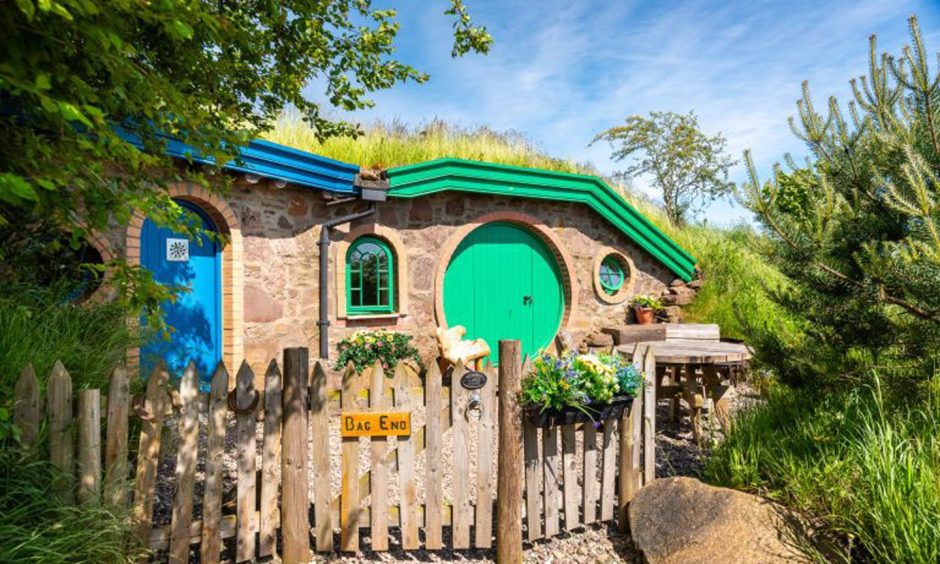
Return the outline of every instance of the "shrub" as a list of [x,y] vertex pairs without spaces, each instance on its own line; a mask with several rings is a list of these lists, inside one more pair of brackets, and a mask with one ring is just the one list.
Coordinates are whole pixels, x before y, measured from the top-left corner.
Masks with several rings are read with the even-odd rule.
[[357,371],[361,371],[368,367],[372,367],[376,361],[380,361],[389,378],[400,361],[409,359],[415,362],[418,367],[423,366],[417,349],[412,345],[412,336],[384,330],[375,331],[360,331],[341,341],[337,347],[339,355],[334,365],[334,370],[341,370],[351,363]]

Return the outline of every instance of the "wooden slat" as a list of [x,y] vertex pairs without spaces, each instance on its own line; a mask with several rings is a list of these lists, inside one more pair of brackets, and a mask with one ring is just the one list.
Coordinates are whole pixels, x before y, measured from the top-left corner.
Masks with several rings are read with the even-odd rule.
[[643,474],[641,453],[643,442],[643,414],[645,407],[645,395],[641,391],[630,410],[632,438],[631,464],[634,481],[634,494],[639,491],[643,484]]
[[716,342],[720,340],[720,327],[716,324],[700,324],[670,323],[665,325],[665,336],[666,340],[702,340]]
[[562,426],[562,456],[563,478],[563,497],[565,517],[565,528],[570,531],[576,528],[580,525],[579,521],[576,454],[576,435],[574,424]]
[[200,549],[201,561],[205,564],[217,564],[220,560],[220,554],[222,549],[220,524],[222,520],[222,496],[226,426],[227,398],[229,375],[223,362],[219,362],[215,370],[210,386],[205,469],[205,488],[203,506],[203,524],[200,535],[201,545]]
[[465,372],[464,367],[459,366],[452,372],[451,401],[452,426],[451,435],[453,446],[453,493],[454,521],[453,528],[453,549],[462,549],[469,548],[470,541],[469,534],[471,519],[471,512],[468,488],[470,478],[469,471],[469,436],[466,416],[467,396],[466,391],[459,384],[460,379]]
[[73,401],[72,382],[70,376],[60,361],[56,361],[53,367],[47,383],[47,403],[49,426],[50,463],[58,470],[60,475],[57,480],[56,489],[63,502],[70,503],[74,500],[74,468],[73,417]]
[[85,504],[97,504],[99,500],[101,483],[101,468],[100,391],[96,389],[79,390],[78,400],[78,500]]
[[644,356],[643,369],[644,373],[643,424],[643,453],[644,457],[643,480],[644,485],[651,483],[655,478],[655,446],[656,424],[655,418],[656,398],[656,359],[652,348],[648,348]]
[[[397,437],[398,445],[397,452],[400,500],[400,513],[402,546],[403,550],[413,550],[419,547],[417,509],[418,505],[415,476],[415,450],[412,436]],[[398,411],[410,411],[412,403],[404,365],[400,364],[395,368],[395,403]]]
[[[371,507],[376,508],[383,508],[388,506],[387,481],[387,467],[385,458],[387,453],[388,441],[387,437],[371,437]],[[372,550],[377,551],[388,551],[388,515],[386,511],[375,510],[371,512],[371,534]],[[370,406],[373,411],[384,411],[387,405],[385,390],[385,374],[381,362],[377,360],[373,368],[371,385]]]
[[603,457],[603,463],[601,485],[601,508],[600,521],[608,521],[613,519],[613,513],[615,489],[616,455],[616,441],[613,435],[614,420],[606,420],[603,425],[602,445]]
[[247,361],[243,361],[236,375],[235,404],[237,408],[236,423],[237,500],[236,504],[237,524],[236,563],[255,559],[256,555],[257,510],[256,483],[256,421],[257,403],[257,392],[254,387],[254,374]]
[[316,550],[320,552],[330,552],[333,548],[333,532],[331,514],[330,474],[329,431],[329,406],[327,400],[327,376],[320,362],[317,362],[314,367],[313,377],[310,386],[310,424],[313,443],[312,461],[315,478],[314,485],[314,509]]
[[179,442],[175,477],[176,491],[173,501],[171,524],[171,542],[168,558],[171,563],[188,563],[190,541],[189,530],[192,520],[192,505],[197,457],[197,446],[199,430],[198,410],[199,406],[198,393],[198,378],[195,364],[191,361],[185,370],[181,380],[179,390],[182,403],[179,421]]
[[[262,449],[261,493],[259,513],[259,539],[258,554],[260,558],[274,555],[276,551],[277,529],[280,523],[280,514],[278,502],[281,448],[282,383],[280,370],[276,361],[271,359],[265,375],[263,442]],[[306,380],[298,388],[301,396],[300,403],[304,400],[306,389]],[[300,429],[292,432],[299,432],[302,441],[306,444],[306,425]],[[306,410],[301,403],[299,416],[305,418]],[[300,494],[307,494],[305,490]]]
[[544,472],[543,488],[544,510],[544,522],[545,537],[549,538],[559,533],[559,487],[560,480],[558,448],[558,426],[552,426],[542,430],[543,474]]
[[436,362],[430,362],[425,378],[426,412],[425,435],[427,439],[425,490],[427,512],[425,528],[425,545],[428,550],[437,550],[442,548],[443,498],[442,475],[442,449],[443,445],[441,412],[443,400],[441,395],[442,377]]
[[[280,460],[283,485],[281,495],[282,561],[287,564],[310,561],[308,501],[309,497],[308,448],[308,387],[309,353],[307,348],[299,347],[286,349],[283,354],[284,374],[283,391],[281,395],[281,378],[276,364],[273,360],[268,369],[266,380],[265,444],[264,457],[265,473],[269,466],[273,475],[277,465],[278,447],[268,448],[268,440],[275,435],[279,443],[283,436],[283,453]],[[271,555],[275,550],[276,533],[274,519],[277,513],[277,484],[274,478],[267,482],[271,486],[270,497],[266,500],[263,491],[261,512],[262,524],[268,512],[267,528],[263,524],[261,536],[262,542],[269,535],[270,547],[261,549]],[[281,434],[279,422],[283,410],[283,434]],[[271,392],[277,396],[276,400],[267,401]]]
[[128,431],[130,399],[127,371],[123,364],[114,368],[110,377],[107,404],[104,494],[104,500],[115,507],[122,508],[127,504],[128,448]]
[[539,485],[543,477],[542,472],[541,458],[539,452],[539,439],[538,428],[525,419],[523,425],[526,498],[527,539],[532,542],[542,537],[541,521],[542,513],[541,495]]
[[586,525],[596,522],[597,508],[596,504],[598,497],[597,462],[597,431],[593,424],[585,424],[583,431],[583,485],[582,489],[583,505],[583,520]]
[[135,536],[140,546],[146,546],[149,538],[152,519],[156,479],[159,462],[162,433],[164,418],[169,399],[166,390],[168,376],[164,363],[161,361],[150,375],[147,385],[144,405],[140,413],[142,420],[135,479],[132,515]]
[[[152,550],[164,550],[168,548],[170,543],[170,525],[150,529],[149,546]],[[236,537],[236,515],[224,515],[217,522],[221,540]],[[207,526],[203,520],[195,520],[190,527],[190,540],[192,544],[200,542],[200,533]],[[389,525],[397,528],[400,524],[399,506],[388,506]],[[440,509],[443,517],[442,521],[445,526],[450,526],[452,522],[452,508],[449,504]],[[370,508],[364,507],[362,511],[363,514],[359,528],[368,528],[370,524]],[[417,516],[419,527],[425,525],[427,512],[425,505],[419,505]],[[338,509],[333,516],[335,521],[339,520]]]
[[38,380],[31,364],[27,364],[22,371],[14,389],[14,423],[20,431],[20,443],[27,447],[35,446],[38,438],[40,419],[40,401]]
[[493,477],[495,458],[493,451],[498,413],[498,407],[496,395],[497,375],[495,370],[490,366],[486,369],[487,379],[487,384],[479,391],[482,402],[482,411],[479,425],[477,455],[477,475],[476,498],[475,527],[475,547],[484,549],[492,547],[493,513]]
[[[359,548],[359,531],[361,510],[361,504],[359,492],[359,453],[360,449],[358,437],[342,437],[341,458],[342,462],[340,527],[341,531],[341,550],[348,552],[356,552]],[[347,367],[343,376],[342,410],[357,410],[356,396],[362,386],[361,377],[350,363]]]

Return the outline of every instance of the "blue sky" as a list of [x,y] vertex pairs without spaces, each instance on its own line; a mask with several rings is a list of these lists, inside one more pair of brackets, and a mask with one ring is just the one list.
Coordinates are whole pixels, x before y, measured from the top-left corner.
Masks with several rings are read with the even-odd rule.
[[[359,120],[398,119],[415,125],[438,117],[467,126],[484,125],[523,132],[552,156],[593,162],[605,174],[617,171],[607,144],[587,145],[594,135],[632,115],[657,111],[696,112],[706,133],[721,132],[728,140],[729,151],[739,162],[743,149],[752,148],[758,168],[765,175],[786,151],[802,156],[804,149],[788,128],[787,118],[794,114],[802,80],[807,80],[820,105],[832,94],[847,102],[850,93],[848,80],[866,72],[869,34],[878,34],[880,50],[895,52],[907,41],[907,17],[916,12],[931,52],[940,51],[940,2],[874,1],[740,2],[700,1],[670,2],[615,1],[596,2],[497,0],[467,0],[476,22],[487,25],[495,40],[490,55],[450,59],[451,20],[442,14],[446,1],[398,2],[401,26],[398,58],[430,74],[429,83],[401,85],[374,95],[375,109],[354,114]],[[725,202],[712,204],[703,215],[712,223],[728,224],[747,218],[747,212]],[[746,177],[741,164],[732,169],[732,179],[739,182]],[[647,181],[638,178],[635,188],[649,191]]]

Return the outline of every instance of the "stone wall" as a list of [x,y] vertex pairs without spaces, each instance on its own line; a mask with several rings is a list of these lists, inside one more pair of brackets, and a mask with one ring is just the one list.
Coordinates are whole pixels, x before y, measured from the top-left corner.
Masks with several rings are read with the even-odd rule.
[[[522,213],[540,221],[557,236],[570,259],[578,302],[567,329],[578,340],[600,332],[601,328],[628,322],[627,301],[611,305],[598,298],[592,278],[596,257],[608,246],[631,258],[636,268],[634,294],[668,295],[674,275],[588,207],[578,204],[452,192],[411,199],[393,199],[377,205],[376,215],[336,229],[332,235],[330,266],[331,348],[335,357],[335,343],[359,329],[382,327],[411,334],[424,355],[436,354],[435,280],[445,245],[459,228],[486,214],[500,211]],[[284,347],[308,346],[314,358],[318,351],[318,237],[323,221],[365,209],[365,203],[355,201],[330,205],[322,192],[299,188],[278,189],[264,180],[254,185],[239,181],[225,200],[240,222],[243,249],[244,357],[260,374],[271,358],[279,358]],[[367,320],[337,315],[337,273],[344,269],[343,244],[365,229],[394,234],[392,245],[400,266],[397,285],[402,307],[401,315]]]

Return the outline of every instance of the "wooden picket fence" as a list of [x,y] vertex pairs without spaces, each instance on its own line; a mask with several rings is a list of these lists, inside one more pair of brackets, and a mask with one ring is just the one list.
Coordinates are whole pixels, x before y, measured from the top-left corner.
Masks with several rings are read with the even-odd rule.
[[[332,552],[337,529],[339,551],[389,550],[393,540],[400,550],[489,548],[493,545],[498,421],[497,371],[486,367],[487,385],[472,392],[458,384],[465,369],[457,367],[446,386],[434,360],[423,378],[401,365],[387,378],[380,364],[360,375],[350,365],[342,376],[342,389],[329,390],[326,372],[318,361],[311,366],[306,348],[285,350],[282,370],[273,360],[264,375],[264,390],[254,390],[254,374],[246,362],[238,369],[231,392],[228,369],[220,362],[212,378],[208,395],[200,394],[196,370],[191,364],[180,378],[178,401],[171,401],[169,373],[160,365],[150,374],[143,397],[131,398],[127,373],[121,366],[114,370],[105,399],[98,390],[79,390],[74,413],[72,383],[64,366],[57,362],[49,375],[44,406],[33,369],[27,366],[16,386],[14,416],[25,444],[36,443],[43,417],[48,421],[50,461],[67,477],[56,485],[64,503],[107,503],[131,508],[136,542],[166,555],[170,562],[186,562],[197,547],[203,562],[219,562],[227,539],[233,538],[236,562],[279,554],[285,562],[309,561],[311,551]],[[497,501],[523,506],[529,542],[559,534],[562,515],[565,531],[616,517],[625,525],[626,505],[640,486],[653,478],[654,391],[651,385],[620,421],[606,421],[599,430],[589,424],[540,430],[521,420],[524,449],[524,496]],[[411,411],[412,425],[410,437],[340,437],[335,416],[341,411]],[[174,423],[177,436],[172,512],[168,526],[153,523],[161,450],[167,448],[164,428]],[[226,454],[236,463],[234,512],[223,501]],[[202,519],[193,519],[198,460],[203,460]],[[140,419],[136,461],[128,457],[129,418]],[[226,453],[226,431],[234,411],[234,452]],[[638,358],[651,382],[654,363],[650,355]],[[330,443],[339,441],[339,465],[330,457]],[[444,486],[444,464],[451,466],[450,489]],[[200,448],[200,421],[206,421],[205,438]],[[578,472],[578,433],[583,464]],[[368,529],[368,543],[360,539],[360,529]],[[471,395],[480,409],[467,410]],[[444,458],[445,441],[449,441],[450,460]],[[397,496],[390,496],[391,484],[397,485]],[[257,436],[261,427],[260,457]]]

